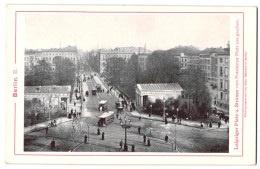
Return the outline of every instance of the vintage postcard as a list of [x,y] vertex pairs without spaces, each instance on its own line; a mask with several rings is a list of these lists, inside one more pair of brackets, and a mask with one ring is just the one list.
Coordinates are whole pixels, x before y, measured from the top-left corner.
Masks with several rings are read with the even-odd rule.
[[36,164],[182,164],[256,165],[256,49],[257,7],[210,7],[134,6],[40,5],[7,5],[7,29],[6,130],[5,163]]

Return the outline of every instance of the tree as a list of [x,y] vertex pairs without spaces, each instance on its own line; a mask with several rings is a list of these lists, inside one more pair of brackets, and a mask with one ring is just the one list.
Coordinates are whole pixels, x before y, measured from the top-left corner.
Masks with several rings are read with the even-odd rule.
[[155,51],[148,57],[147,62],[147,70],[145,73],[144,83],[170,83],[177,82],[178,80],[178,75],[180,71],[180,67],[178,61],[178,59],[170,54],[168,51]]
[[184,88],[186,93],[193,99],[193,107],[194,105],[193,112],[193,118],[204,118],[206,113],[209,112],[211,112],[211,100],[209,92],[207,87],[206,84],[205,72],[198,67],[197,68],[193,67],[189,68],[188,68],[185,73],[181,75],[179,82],[182,87]]
[[53,72],[51,68],[51,66],[49,62],[45,60],[40,60],[38,64],[34,66],[33,67],[31,71],[28,71],[27,75],[25,75],[25,85],[29,86],[32,85],[40,85],[42,86],[46,84],[50,80],[52,76],[51,76]]
[[76,68],[74,63],[68,59],[64,59],[59,56],[56,56],[54,59],[55,70],[54,74],[57,85],[72,85],[74,82],[75,78]]
[[125,75],[125,70],[126,60],[124,58],[118,57],[110,57],[112,58],[107,58],[105,63],[104,64],[105,70],[104,75],[109,82],[115,86],[119,86],[121,83],[123,79],[124,73]]

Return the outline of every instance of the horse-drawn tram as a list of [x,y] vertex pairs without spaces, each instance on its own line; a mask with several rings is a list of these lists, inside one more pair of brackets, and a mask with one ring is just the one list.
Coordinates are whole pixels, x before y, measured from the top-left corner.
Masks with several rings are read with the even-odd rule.
[[104,113],[100,116],[99,117],[98,126],[103,127],[101,126],[106,126],[110,123],[113,122],[114,116],[114,112],[113,111],[109,111]]

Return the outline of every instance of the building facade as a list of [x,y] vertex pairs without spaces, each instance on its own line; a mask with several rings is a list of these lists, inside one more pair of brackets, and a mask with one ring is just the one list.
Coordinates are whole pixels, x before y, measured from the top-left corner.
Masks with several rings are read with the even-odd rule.
[[40,60],[44,60],[48,61],[51,65],[53,70],[55,69],[53,62],[55,57],[58,56],[62,57],[62,58],[71,60],[72,62],[76,64],[78,60],[77,54],[78,52],[77,47],[73,46],[68,46],[64,48],[56,48],[46,49],[34,50],[30,50],[26,49],[25,52],[25,67],[30,69],[31,67],[36,65],[39,64]]
[[39,99],[46,107],[56,107],[61,110],[65,110],[67,113],[69,109],[68,108],[70,100],[70,98],[71,86],[25,86],[24,93],[24,99],[27,100],[31,100],[35,98]]
[[218,80],[217,89],[217,93],[216,104],[217,112],[227,114],[229,113],[229,80],[230,76],[229,71],[230,58],[230,54],[228,53],[218,53],[217,56],[217,63],[218,61],[217,67],[218,71],[218,75],[217,82]]
[[155,102],[156,99],[160,99],[163,100],[163,98],[167,99],[173,97],[171,98],[177,99],[181,94],[183,90],[179,84],[177,83],[159,83],[155,84],[137,84],[136,87],[136,105],[140,107],[144,107],[149,102],[147,101],[154,102]]

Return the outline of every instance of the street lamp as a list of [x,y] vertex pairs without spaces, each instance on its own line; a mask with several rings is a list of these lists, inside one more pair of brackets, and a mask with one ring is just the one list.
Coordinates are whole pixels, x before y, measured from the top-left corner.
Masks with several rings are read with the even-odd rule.
[[124,151],[128,151],[127,142],[127,129],[129,129],[130,128],[132,124],[131,125],[131,120],[126,118],[126,117],[125,115],[124,120],[121,120],[120,125],[123,126],[121,127],[125,129],[125,138]]
[[165,121],[165,104],[166,100],[167,99],[163,98],[164,107],[163,108],[163,121]]
[[152,130],[151,132],[152,128],[151,127],[153,120],[152,118],[150,121],[150,138],[152,135]]
[[151,114],[150,112],[149,117],[151,117],[152,111],[152,102],[150,106],[151,110]]
[[176,125],[178,122],[178,114],[179,108],[175,109],[177,110],[177,122],[175,122],[175,151],[177,147],[177,125]]
[[73,129],[72,134],[73,140],[73,144],[72,151],[74,147],[74,143],[75,129],[75,123],[73,118],[72,125]]

